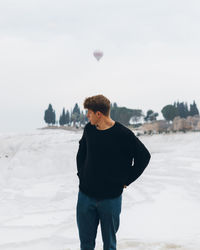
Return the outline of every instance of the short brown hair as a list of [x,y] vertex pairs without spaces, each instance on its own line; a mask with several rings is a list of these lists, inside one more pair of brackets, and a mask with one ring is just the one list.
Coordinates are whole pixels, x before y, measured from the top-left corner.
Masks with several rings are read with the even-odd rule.
[[98,110],[106,116],[108,116],[110,111],[110,104],[111,106],[109,99],[102,95],[97,95],[90,97],[86,98],[83,104],[83,105],[85,109],[89,109],[93,111],[95,114]]

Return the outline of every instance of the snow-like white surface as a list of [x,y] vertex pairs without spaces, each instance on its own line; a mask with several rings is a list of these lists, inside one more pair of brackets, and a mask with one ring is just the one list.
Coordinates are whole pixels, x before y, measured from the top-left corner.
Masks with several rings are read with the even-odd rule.
[[[0,250],[80,250],[75,214],[78,191],[78,178],[76,174],[76,163],[75,158],[81,133],[58,130],[39,130],[32,133],[20,134],[0,134]],[[145,136],[140,138],[148,148],[152,155],[151,161],[144,173],[139,179],[124,190],[122,198],[122,210],[120,220],[120,226],[117,236],[119,250],[166,250],[170,249],[183,250],[200,250],[200,244],[200,149],[200,133]],[[97,237],[96,250],[102,249],[101,231],[99,226]]]

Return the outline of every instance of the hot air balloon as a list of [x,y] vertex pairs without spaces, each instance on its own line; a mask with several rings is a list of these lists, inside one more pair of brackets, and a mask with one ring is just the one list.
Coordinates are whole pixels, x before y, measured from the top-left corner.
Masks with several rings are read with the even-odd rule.
[[103,52],[99,50],[95,50],[93,53],[94,57],[99,61],[102,57],[103,56]]

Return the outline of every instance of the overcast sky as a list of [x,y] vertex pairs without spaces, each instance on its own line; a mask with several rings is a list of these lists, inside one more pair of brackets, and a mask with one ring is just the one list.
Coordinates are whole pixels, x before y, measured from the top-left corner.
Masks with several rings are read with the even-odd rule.
[[[44,111],[50,102],[54,107],[58,119],[63,107],[70,110],[77,101],[81,107],[85,97],[98,94],[104,94],[113,102],[117,102],[118,106],[125,106],[129,108],[139,108],[146,112],[149,108],[160,113],[163,106],[178,100],[191,103],[195,100],[200,110],[200,2],[195,0],[188,1],[180,0],[119,0],[47,0],[0,0],[0,7],[0,132],[11,132],[27,130],[45,126],[43,119]],[[98,63],[92,55],[95,49],[102,49],[105,55]]]

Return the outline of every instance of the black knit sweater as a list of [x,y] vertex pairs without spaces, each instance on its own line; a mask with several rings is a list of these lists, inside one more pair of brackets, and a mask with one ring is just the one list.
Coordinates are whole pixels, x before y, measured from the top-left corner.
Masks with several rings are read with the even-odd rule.
[[82,137],[79,142],[79,149],[76,157],[78,176],[80,181],[79,186],[80,190],[89,196],[99,199],[114,198],[120,195],[123,191],[124,185],[128,186],[129,184],[133,182],[141,175],[148,164],[150,159],[150,153],[141,141],[136,137],[132,131],[116,121],[113,126],[105,130],[99,130],[93,125],[90,122],[86,124]]

